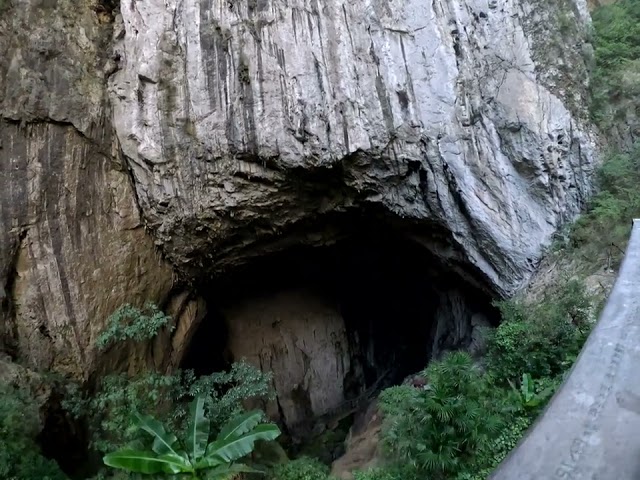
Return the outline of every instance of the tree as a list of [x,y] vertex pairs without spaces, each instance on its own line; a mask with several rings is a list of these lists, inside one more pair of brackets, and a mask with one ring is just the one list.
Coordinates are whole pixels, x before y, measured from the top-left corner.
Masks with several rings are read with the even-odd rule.
[[205,479],[210,480],[225,479],[236,473],[247,472],[261,473],[245,464],[235,462],[253,452],[255,442],[259,440],[270,441],[280,436],[280,431],[275,424],[260,424],[263,414],[259,411],[249,412],[238,416],[231,420],[222,428],[214,441],[209,442],[210,423],[205,414],[205,396],[197,396],[190,405],[190,417],[186,434],[181,442],[174,434],[167,431],[163,424],[150,415],[143,416],[136,412],[133,416],[134,425],[154,438],[150,449],[143,449],[132,446],[106,455],[103,459],[106,466],[136,473],[160,475],[188,474],[193,480]]
[[380,408],[386,417],[383,429],[383,443],[393,463],[404,468],[402,478],[406,480],[428,478],[432,480],[451,478],[465,470],[479,452],[504,426],[503,410],[506,406],[493,389],[487,378],[483,376],[467,353],[452,352],[445,355],[441,361],[431,363],[422,375],[429,383],[423,390],[417,390],[405,386],[383,392],[380,397]]

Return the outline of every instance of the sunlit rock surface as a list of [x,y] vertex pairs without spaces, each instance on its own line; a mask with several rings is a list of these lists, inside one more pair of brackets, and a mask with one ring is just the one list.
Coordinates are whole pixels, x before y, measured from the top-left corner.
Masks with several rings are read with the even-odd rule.
[[[579,210],[589,192],[595,145],[583,122],[586,99],[586,70],[578,49],[584,43],[585,1],[545,4],[523,1],[372,1],[256,0],[240,1],[150,0],[123,3],[114,34],[119,70],[110,77],[110,98],[114,108],[114,126],[133,175],[141,208],[164,252],[181,272],[193,275],[216,271],[292,242],[323,243],[333,234],[317,227],[319,219],[351,210],[375,210],[411,229],[416,223],[448,232],[451,251],[439,252],[480,270],[486,282],[500,294],[510,294],[528,279],[556,227]],[[559,15],[571,26],[565,33],[552,31]],[[428,245],[429,228],[420,234]]]

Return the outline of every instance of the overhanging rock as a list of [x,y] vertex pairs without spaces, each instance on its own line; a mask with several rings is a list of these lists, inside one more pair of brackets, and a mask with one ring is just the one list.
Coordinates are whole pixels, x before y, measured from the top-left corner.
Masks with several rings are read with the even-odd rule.
[[[547,2],[544,9],[529,0],[502,2],[479,0],[324,1],[308,0],[278,1],[152,0],[122,3],[114,28],[116,70],[108,79],[115,131],[131,172],[140,208],[159,248],[183,278],[204,278],[295,244],[322,245],[335,240],[320,225],[339,215],[368,216],[372,210],[412,231],[428,229],[421,239],[434,252],[431,240],[435,229],[448,234],[447,247],[466,268],[478,270],[495,293],[507,297],[526,284],[557,228],[575,216],[591,193],[591,178],[597,159],[596,141],[587,123],[586,65],[580,51],[588,26],[585,1]],[[572,28],[564,34],[554,27],[557,18],[568,18]]]
[[625,258],[615,285],[597,325],[591,334],[570,374],[543,413],[516,449],[507,457],[490,478],[492,480],[549,480],[553,479],[628,480],[640,478],[640,350],[640,232],[640,220],[635,220]]

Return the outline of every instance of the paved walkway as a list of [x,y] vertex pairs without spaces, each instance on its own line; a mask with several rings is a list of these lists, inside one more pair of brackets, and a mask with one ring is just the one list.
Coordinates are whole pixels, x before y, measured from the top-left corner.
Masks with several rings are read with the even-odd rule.
[[595,328],[584,347],[572,371],[547,408],[522,441],[492,474],[489,480],[555,480],[559,479],[602,480],[640,480],[640,219],[634,221],[634,226],[623,264],[606,306]]

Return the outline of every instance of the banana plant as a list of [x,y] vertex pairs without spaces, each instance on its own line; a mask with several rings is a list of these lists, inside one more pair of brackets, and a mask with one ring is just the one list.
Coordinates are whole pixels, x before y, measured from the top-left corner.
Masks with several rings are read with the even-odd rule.
[[270,441],[276,439],[281,433],[275,424],[259,424],[262,416],[261,411],[251,411],[234,418],[225,425],[214,440],[210,442],[210,423],[205,414],[205,397],[197,396],[190,405],[190,417],[185,440],[181,441],[172,433],[168,432],[163,424],[150,415],[133,414],[134,425],[150,435],[153,440],[150,449],[125,448],[106,455],[103,459],[104,464],[110,467],[136,473],[155,475],[158,479],[162,474],[172,478],[184,476],[193,480],[221,480],[226,479],[237,473],[248,472],[257,473],[261,472],[236,461],[252,453],[256,440]]
[[[529,409],[532,409],[537,407],[544,403],[553,393],[553,387],[548,387],[537,393],[535,383],[534,381],[529,373],[523,373],[520,385],[519,394],[522,406]],[[515,387],[512,382],[509,382],[514,390],[518,391]]]
[[527,407],[533,407],[537,406],[539,402],[535,390],[535,385],[532,378],[530,374],[524,373],[522,377],[520,388],[521,399],[524,406]]

